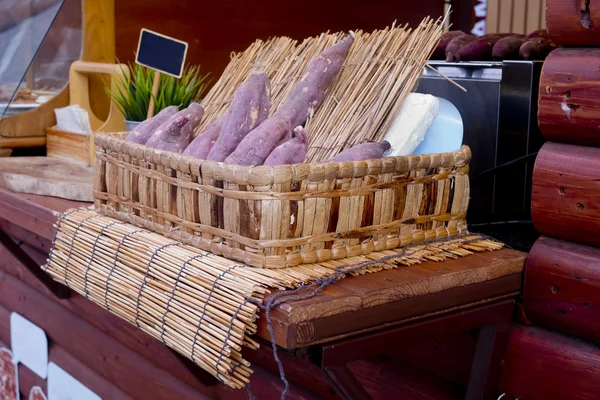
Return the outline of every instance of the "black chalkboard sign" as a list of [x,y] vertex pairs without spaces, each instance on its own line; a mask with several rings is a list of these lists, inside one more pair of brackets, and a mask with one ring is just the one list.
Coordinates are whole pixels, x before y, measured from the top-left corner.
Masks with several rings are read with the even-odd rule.
[[158,71],[165,74],[180,78],[182,74],[188,46],[188,43],[142,28],[140,36],[136,56],[136,63]]

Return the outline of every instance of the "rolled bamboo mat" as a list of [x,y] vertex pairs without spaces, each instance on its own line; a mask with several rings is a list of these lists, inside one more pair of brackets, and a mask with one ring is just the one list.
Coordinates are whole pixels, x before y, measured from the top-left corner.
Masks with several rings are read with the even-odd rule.
[[251,337],[257,330],[258,311],[265,297],[271,290],[296,288],[305,284],[337,276],[356,275],[415,264],[427,260],[442,261],[448,258],[466,257],[476,251],[496,250],[502,248],[502,244],[475,234],[442,241],[437,241],[392,251],[386,251],[349,259],[277,269],[264,269],[246,266],[181,243],[121,221],[106,217],[86,208],[66,212],[57,223],[55,238],[48,262],[43,269],[57,281],[64,284],[110,312],[126,320],[191,360],[230,387],[241,388],[246,385],[252,372],[249,362],[242,357],[242,347],[256,348],[259,344]]

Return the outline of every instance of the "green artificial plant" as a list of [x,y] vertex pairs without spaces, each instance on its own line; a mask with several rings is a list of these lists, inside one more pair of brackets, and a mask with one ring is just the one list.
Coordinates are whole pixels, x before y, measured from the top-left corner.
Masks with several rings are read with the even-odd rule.
[[[128,66],[132,75],[128,77],[123,73],[123,78],[116,82],[116,91],[111,91],[109,87],[105,87],[107,92],[128,121],[144,121],[147,116],[150,100],[152,96],[152,88],[155,71],[138,64]],[[175,105],[182,109],[188,107],[190,103],[199,100],[206,89],[208,74],[200,75],[200,66],[186,66],[180,79],[163,74],[161,75],[158,92],[154,100],[154,115],[169,106]]]

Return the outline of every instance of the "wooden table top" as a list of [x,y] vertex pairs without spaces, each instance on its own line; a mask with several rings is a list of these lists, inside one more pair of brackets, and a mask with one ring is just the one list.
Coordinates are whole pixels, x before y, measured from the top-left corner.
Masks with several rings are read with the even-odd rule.
[[[309,299],[282,304],[271,312],[277,344],[285,348],[291,349],[336,339],[450,311],[494,300],[516,296],[521,292],[526,253],[508,249],[479,253],[463,258],[441,262],[426,262],[416,265],[343,279],[325,288],[321,293]],[[62,199],[15,193],[0,187],[0,218],[21,229],[28,231],[38,236],[40,244],[38,248],[47,251],[54,234],[53,225],[60,214],[70,208],[91,205]],[[258,336],[268,339],[269,335],[264,315],[260,315]]]

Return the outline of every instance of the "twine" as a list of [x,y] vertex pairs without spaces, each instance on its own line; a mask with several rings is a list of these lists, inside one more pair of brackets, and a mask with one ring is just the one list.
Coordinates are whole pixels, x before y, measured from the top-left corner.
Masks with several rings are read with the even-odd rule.
[[87,288],[88,284],[88,273],[91,266],[94,260],[96,253],[97,245],[99,240],[104,234],[105,230],[111,227],[116,224],[119,225],[124,225],[126,222],[114,221],[103,227],[97,236],[94,242],[90,259],[86,266],[84,274],[84,297],[88,298],[89,293]]
[[176,246],[180,246],[184,244],[178,242],[176,243],[172,243],[162,246],[158,248],[153,252],[149,261],[147,265],[146,271],[144,276],[142,284],[140,287],[137,298],[136,303],[135,324],[139,330],[140,326],[138,322],[140,305],[140,301],[143,290],[147,282],[148,274],[149,276],[151,266],[157,254],[164,249],[169,247]]
[[173,289],[170,294],[166,307],[165,312],[163,315],[161,329],[161,342],[165,345],[167,345],[164,339],[166,321],[166,317],[169,311],[170,306],[171,302],[174,297],[175,292],[177,288],[184,271],[191,262],[197,259],[204,257],[204,254],[200,254],[193,257],[189,258],[184,263],[181,269],[179,270]]
[[[199,320],[196,332],[193,339],[191,357],[192,361],[195,361],[194,355],[198,336],[200,332],[201,326],[206,314],[207,307],[211,299],[216,288],[217,282],[222,278],[229,272],[234,269],[240,267],[239,265],[234,265],[221,273],[217,277],[213,282],[210,289],[206,302],[204,303],[202,313]],[[229,329],[227,333],[227,340],[229,339],[231,327],[230,323]],[[226,344],[223,345],[219,359],[220,360],[222,356],[222,352]],[[219,378],[219,373],[217,368],[217,378]],[[228,341],[226,340],[223,342],[225,343]]]
[[[333,275],[317,280],[309,284],[305,284],[293,290],[281,291],[273,295],[266,304],[254,299],[247,300],[258,307],[265,312],[265,316],[270,336],[274,359],[278,366],[281,381],[283,382],[284,386],[280,399],[285,400],[287,394],[289,390],[289,383],[285,375],[284,367],[278,355],[277,347],[273,325],[270,315],[270,311],[274,308],[286,303],[307,300],[313,298],[320,293],[323,289],[337,281],[344,276],[378,264],[380,264],[399,258],[409,257],[423,249],[415,249],[410,253],[407,252],[413,247],[417,247],[438,242],[444,242],[449,239],[440,239],[435,239],[423,242],[418,245],[403,247],[399,253],[383,257],[379,259],[375,260],[364,261],[357,264],[345,264],[335,268]],[[478,237],[461,243],[467,244],[480,241],[484,238],[496,242],[496,239],[486,235],[477,233]],[[317,286],[312,292],[305,295],[293,297],[289,297],[281,300],[277,300],[282,297],[295,295],[304,290]],[[455,237],[454,239],[472,235],[467,233]],[[503,246],[510,248],[508,245]]]
[[108,304],[108,298],[109,286],[112,275],[116,267],[118,260],[119,255],[119,251],[122,245],[129,237],[141,232],[146,231],[142,229],[138,229],[129,233],[124,236],[118,244],[115,253],[114,261],[110,271],[107,278],[105,287],[104,298],[105,309],[110,312]]

